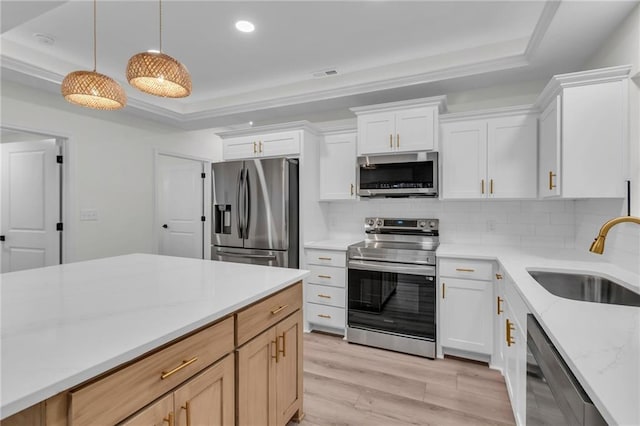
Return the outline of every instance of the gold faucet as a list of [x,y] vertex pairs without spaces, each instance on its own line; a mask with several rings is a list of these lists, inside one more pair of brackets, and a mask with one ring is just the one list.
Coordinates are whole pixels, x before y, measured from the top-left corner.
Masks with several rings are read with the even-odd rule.
[[589,250],[594,253],[598,254],[602,254],[604,250],[605,242],[608,233],[611,228],[616,225],[620,223],[629,222],[633,223],[640,224],[640,217],[628,216],[622,216],[610,220],[605,223],[601,228],[597,236],[591,246]]

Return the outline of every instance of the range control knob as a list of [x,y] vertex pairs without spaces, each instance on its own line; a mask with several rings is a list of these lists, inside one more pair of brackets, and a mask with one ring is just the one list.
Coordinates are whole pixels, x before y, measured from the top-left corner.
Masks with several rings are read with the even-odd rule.
[[378,219],[376,223],[376,225],[380,227],[381,226],[383,225],[383,221],[380,219]]
[[430,221],[429,223],[429,227],[431,228],[435,228],[436,226],[436,222],[434,221]]
[[368,224],[366,225],[373,226],[374,224],[374,219],[370,218],[368,219],[367,219],[366,223]]
[[422,228],[426,227],[426,221],[419,221],[418,225],[421,229]]

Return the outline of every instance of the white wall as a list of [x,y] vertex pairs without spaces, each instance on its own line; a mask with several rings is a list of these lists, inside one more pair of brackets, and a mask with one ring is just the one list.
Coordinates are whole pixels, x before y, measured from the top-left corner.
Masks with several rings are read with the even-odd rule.
[[[70,173],[68,181],[69,193],[66,200],[65,235],[73,244],[67,247],[66,262],[137,252],[151,253],[155,251],[152,226],[154,209],[153,190],[154,149],[209,159],[216,162],[221,156],[219,138],[210,131],[187,132],[147,120],[136,118],[124,112],[94,111],[68,104],[61,96],[3,80],[1,126],[24,128],[67,138],[69,150],[66,154],[65,166]],[[99,221],[78,221],[79,211],[85,207],[98,210]]]

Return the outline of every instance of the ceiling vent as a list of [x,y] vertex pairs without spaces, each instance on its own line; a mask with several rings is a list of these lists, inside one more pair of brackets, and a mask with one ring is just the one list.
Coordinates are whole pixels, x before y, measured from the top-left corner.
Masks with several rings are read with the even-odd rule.
[[324,69],[326,70],[317,71],[312,73],[313,77],[316,78],[322,78],[337,75],[338,71],[335,69]]

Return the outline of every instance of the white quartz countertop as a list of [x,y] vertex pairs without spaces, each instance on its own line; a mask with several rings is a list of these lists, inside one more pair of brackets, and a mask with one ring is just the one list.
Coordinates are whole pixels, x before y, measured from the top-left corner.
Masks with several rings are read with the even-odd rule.
[[526,250],[502,247],[466,246],[451,244],[441,244],[437,251],[438,258],[465,258],[497,260],[505,273],[514,281],[518,291],[561,355],[607,422],[618,425],[640,425],[640,308],[569,300],[549,293],[528,274],[527,269],[555,271],[575,271],[593,273],[621,282],[636,292],[640,292],[640,276],[600,260],[598,256],[585,251],[544,249],[540,250]]
[[335,250],[338,251],[346,251],[349,246],[356,243],[362,241],[365,237],[357,238],[350,238],[342,238],[321,240],[306,242],[304,245],[305,248],[312,249]]
[[127,255],[10,273],[0,274],[1,318],[1,362],[0,419],[8,416],[87,380],[231,313],[292,284],[308,275],[309,271],[144,254]]

